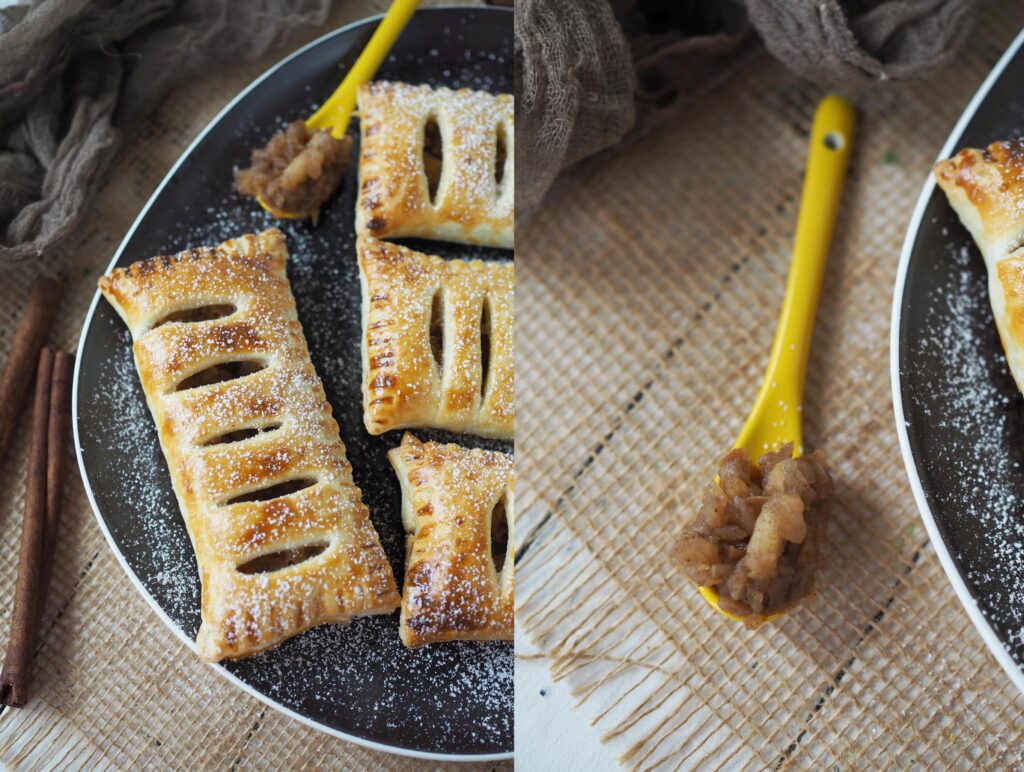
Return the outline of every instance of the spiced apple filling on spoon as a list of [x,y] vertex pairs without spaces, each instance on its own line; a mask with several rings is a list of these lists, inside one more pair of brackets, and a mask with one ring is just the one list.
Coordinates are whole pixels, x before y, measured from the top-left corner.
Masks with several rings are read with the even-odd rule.
[[835,493],[823,451],[818,450],[808,456],[792,458],[792,442],[775,452],[765,454],[755,464],[744,449],[734,449],[720,461],[718,480],[706,487],[700,508],[688,518],[673,554],[689,578],[702,587],[717,589],[719,609],[742,619],[748,627],[757,627],[768,617],[786,610],[813,592],[815,574],[823,563],[827,543],[826,524],[830,517]]

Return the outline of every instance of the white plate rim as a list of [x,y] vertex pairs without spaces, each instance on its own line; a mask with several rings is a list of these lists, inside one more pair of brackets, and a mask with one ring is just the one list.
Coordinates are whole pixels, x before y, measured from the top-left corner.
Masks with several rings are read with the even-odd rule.
[[[72,423],[76,458],[87,498],[102,532],[119,563],[138,591],[177,638],[193,652],[197,652],[195,643],[164,611],[148,591],[123,556],[100,513],[86,470],[79,435],[78,404],[81,355],[101,294],[97,290],[87,312],[79,339],[72,384]],[[114,269],[135,232],[156,200],[184,162],[203,139],[247,94],[286,64],[319,44],[359,26],[382,19],[382,13],[357,20],[322,35],[277,62],[249,84],[225,105],[200,132],[182,153],[156,188],[125,235],[108,266],[105,274]],[[262,694],[218,664],[209,664],[211,668],[236,686],[275,710],[313,728],[348,742],[374,750],[417,759],[452,762],[481,762],[514,759],[514,752],[491,754],[447,754],[422,751],[384,744],[343,732],[306,717]],[[431,7],[420,11],[445,10],[479,11],[480,7],[452,4]]]
[[[890,336],[890,376],[895,422],[904,464],[918,508],[933,547],[947,576],[970,619],[981,635],[986,645],[1019,691],[1024,695],[1024,669],[1015,662],[978,606],[940,533],[937,522],[926,498],[909,441],[903,405],[899,370],[900,348],[899,335],[902,311],[902,302],[910,259],[927,205],[936,187],[934,178],[930,172],[918,200],[904,240],[893,296]],[[1002,55],[966,107],[935,160],[951,157],[956,151],[964,132],[993,85],[1024,44],[1023,29]]]

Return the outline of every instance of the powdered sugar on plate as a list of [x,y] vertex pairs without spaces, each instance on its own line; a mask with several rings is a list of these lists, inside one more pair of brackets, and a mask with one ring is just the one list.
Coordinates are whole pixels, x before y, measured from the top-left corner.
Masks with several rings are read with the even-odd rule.
[[984,612],[1018,662],[1024,662],[1024,471],[1021,440],[1024,430],[1024,402],[1009,373],[991,312],[984,264],[965,233],[948,243],[945,254],[937,256],[933,271],[943,278],[931,289],[920,329],[925,331],[911,341],[912,356],[902,367],[908,430],[918,443],[919,470],[935,516],[951,552]]

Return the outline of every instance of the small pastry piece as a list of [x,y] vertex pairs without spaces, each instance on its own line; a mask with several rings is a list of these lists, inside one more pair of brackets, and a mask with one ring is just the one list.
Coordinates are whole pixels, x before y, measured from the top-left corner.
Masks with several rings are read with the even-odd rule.
[[512,640],[514,632],[513,566],[514,562],[514,462],[511,456],[497,452],[463,448],[455,444],[423,443],[407,432],[400,445],[388,453],[403,490],[402,518],[407,534],[406,576],[403,591],[400,630],[401,641],[410,648],[438,642],[457,640]]
[[339,431],[308,352],[285,271],[287,252],[282,234],[274,229],[223,243],[135,263],[100,279],[99,288],[125,321],[133,337],[135,361],[171,475],[172,484],[196,554],[202,585],[202,622],[196,642],[200,657],[208,662],[251,655],[323,622],[344,622],[358,615],[389,613],[400,603],[392,572],[353,479]]
[[990,300],[996,324],[1011,372],[1020,390],[1024,391],[1024,138],[993,143],[985,150],[963,149],[954,158],[939,162],[934,169],[936,180],[961,220],[979,247],[987,268]]
[[513,306],[514,268],[512,262],[450,261],[363,236],[356,241],[363,292],[363,336],[362,340],[364,419],[368,432],[375,435],[397,428],[432,427],[490,437],[512,439],[514,431],[514,401]]
[[360,184],[356,215],[357,233],[382,238],[414,237],[508,248],[514,246],[514,103],[512,95],[496,95],[465,89],[458,90],[380,81],[361,86],[358,97],[362,135],[359,170]]
[[674,558],[696,584],[717,589],[719,608],[743,619],[747,627],[756,628],[770,615],[788,609],[813,592],[815,575],[823,563],[826,546],[826,527],[833,505],[833,486],[822,451],[792,459],[793,444],[787,444],[777,452],[766,454],[755,465],[743,449],[734,449],[720,461],[718,480],[706,487],[701,507],[688,518],[674,551]]
[[351,163],[353,140],[348,134],[337,140],[329,131],[310,130],[302,120],[290,123],[284,131],[276,133],[265,148],[252,150],[251,168],[235,171],[236,186],[243,195],[259,197],[274,210],[310,218],[316,223],[320,208],[339,186]]

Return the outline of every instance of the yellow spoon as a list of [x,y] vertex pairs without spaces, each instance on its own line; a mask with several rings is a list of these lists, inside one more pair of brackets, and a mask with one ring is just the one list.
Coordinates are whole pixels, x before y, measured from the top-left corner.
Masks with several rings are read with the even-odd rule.
[[[754,459],[789,442],[794,443],[794,456],[802,454],[802,397],[817,305],[838,207],[846,175],[854,134],[855,114],[849,103],[840,97],[829,94],[818,104],[812,125],[808,157],[794,246],[785,295],[767,369],[753,408],[734,446],[743,449]],[[703,586],[698,589],[706,601],[724,615],[737,620],[741,618],[719,608],[719,593],[714,587]],[[765,618],[775,619],[789,609],[785,609]]]
[[[327,130],[338,140],[347,132],[349,122],[356,103],[356,94],[358,87],[371,80],[419,5],[419,0],[394,0],[364,49],[340,85],[312,116],[305,120],[306,126],[312,129]],[[264,209],[276,217],[284,219],[303,218],[307,215],[273,209],[259,196],[258,201]]]

